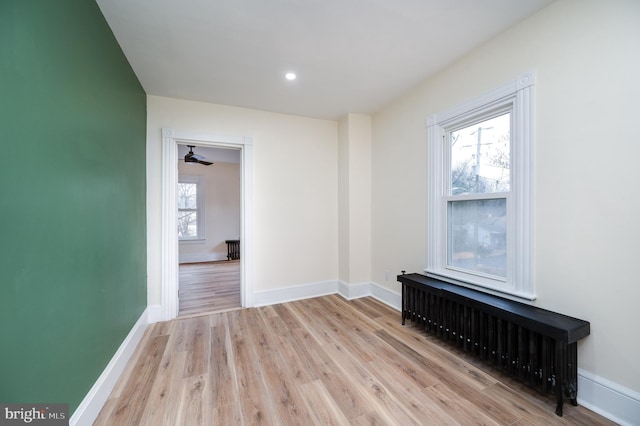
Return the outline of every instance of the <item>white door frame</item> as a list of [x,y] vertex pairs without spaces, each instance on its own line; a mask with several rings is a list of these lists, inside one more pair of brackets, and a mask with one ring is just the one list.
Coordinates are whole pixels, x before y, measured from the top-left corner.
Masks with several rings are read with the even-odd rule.
[[168,128],[162,128],[162,187],[161,252],[162,321],[167,321],[176,318],[178,314],[178,249],[177,226],[177,202],[176,189],[178,181],[178,144],[190,144],[208,147],[241,149],[241,199],[240,214],[241,264],[240,279],[241,306],[252,307],[253,282],[252,269],[253,262],[252,195],[252,141],[250,137],[200,133]]

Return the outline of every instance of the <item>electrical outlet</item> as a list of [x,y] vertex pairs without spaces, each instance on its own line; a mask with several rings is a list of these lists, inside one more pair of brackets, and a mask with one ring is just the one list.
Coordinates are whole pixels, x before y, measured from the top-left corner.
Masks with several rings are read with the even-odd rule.
[[389,272],[387,269],[385,272],[385,281],[389,281]]

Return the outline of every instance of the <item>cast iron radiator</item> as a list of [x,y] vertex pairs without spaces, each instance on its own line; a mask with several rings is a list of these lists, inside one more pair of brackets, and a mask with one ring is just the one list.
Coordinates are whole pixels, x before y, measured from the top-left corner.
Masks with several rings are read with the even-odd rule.
[[450,342],[465,351],[527,384],[543,393],[553,393],[556,397],[556,415],[562,416],[564,399],[569,398],[572,405],[577,405],[577,341],[590,334],[589,322],[452,284],[418,274],[404,274],[397,277],[402,284],[402,325],[407,319],[433,334]]
[[227,247],[228,252],[227,259],[229,260],[233,260],[240,259],[240,241],[238,240],[225,240]]

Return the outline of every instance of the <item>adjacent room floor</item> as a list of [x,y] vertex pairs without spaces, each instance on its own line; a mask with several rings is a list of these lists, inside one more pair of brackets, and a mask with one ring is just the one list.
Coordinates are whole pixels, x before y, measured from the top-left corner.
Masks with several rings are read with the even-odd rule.
[[224,311],[241,307],[240,290],[240,260],[179,264],[179,317]]

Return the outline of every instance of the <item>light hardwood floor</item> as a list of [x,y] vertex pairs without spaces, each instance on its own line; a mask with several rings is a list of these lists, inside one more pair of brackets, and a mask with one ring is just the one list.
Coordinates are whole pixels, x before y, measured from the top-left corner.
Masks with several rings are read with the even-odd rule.
[[94,425],[405,425],[601,425],[614,424],[582,407],[565,406],[564,418],[556,417],[553,398],[536,393],[492,370],[478,368],[474,360],[430,337],[412,325],[401,326],[398,312],[371,298],[348,301],[336,295],[258,308],[246,309],[155,324],[150,326],[128,366]]
[[186,264],[179,265],[179,316],[181,317],[206,313],[217,312],[241,307],[240,290],[240,260]]

